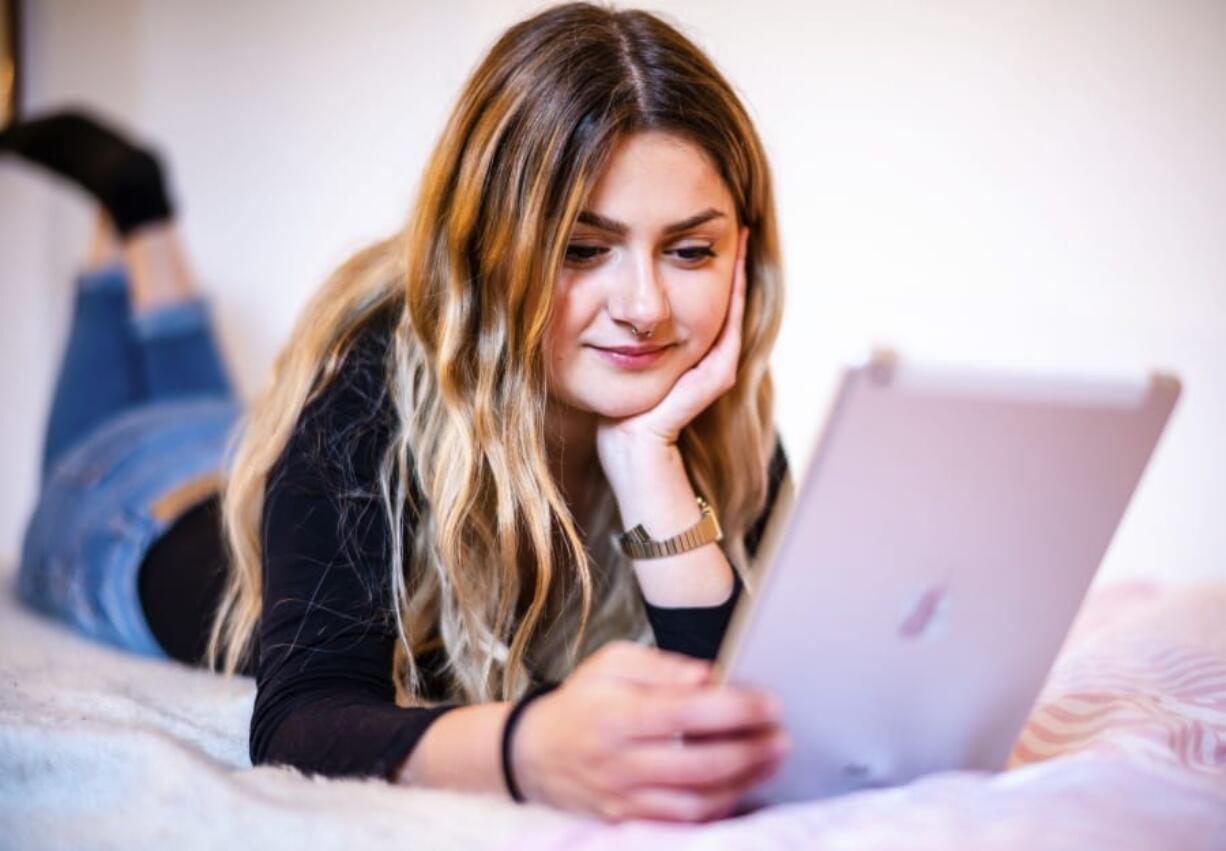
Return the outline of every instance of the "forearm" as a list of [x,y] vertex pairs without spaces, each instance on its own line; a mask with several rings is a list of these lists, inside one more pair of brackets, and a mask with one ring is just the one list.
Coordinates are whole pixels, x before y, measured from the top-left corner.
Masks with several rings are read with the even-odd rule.
[[[701,516],[679,449],[672,445],[637,449],[621,453],[607,464],[606,473],[615,494],[622,520],[627,529],[641,523],[653,539],[668,538],[694,525]],[[679,555],[632,562],[645,599],[653,605],[663,607],[716,606],[727,600],[733,589],[732,569],[717,543],[709,543]]]
[[511,707],[509,701],[466,706],[448,712],[432,723],[417,743],[395,778],[399,784],[477,792],[506,793],[502,776],[500,751],[502,730]]

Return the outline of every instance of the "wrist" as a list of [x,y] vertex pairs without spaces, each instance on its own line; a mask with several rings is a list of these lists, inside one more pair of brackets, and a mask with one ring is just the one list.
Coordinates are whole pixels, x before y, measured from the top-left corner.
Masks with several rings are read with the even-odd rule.
[[636,478],[675,466],[682,467],[680,450],[676,443],[670,442],[651,436],[623,433],[613,428],[599,433],[597,449],[602,469],[611,486],[616,487]]
[[718,518],[709,504],[699,496],[696,500],[696,505],[700,511],[699,519],[673,535],[664,537],[653,537],[644,524],[638,524],[628,531],[615,536],[615,544],[622,553],[636,561],[655,560],[682,555],[710,543],[718,543],[723,537]]
[[673,446],[646,446],[636,452],[627,452],[618,465],[606,467],[605,473],[618,508],[624,532],[641,523],[652,538],[661,539],[674,535],[696,524],[702,517],[679,447]]
[[544,802],[545,798],[540,782],[543,773],[540,769],[541,758],[548,735],[549,725],[541,723],[543,704],[547,715],[551,692],[556,688],[556,684],[547,684],[528,693],[512,705],[508,712],[503,735],[503,769],[508,793],[513,799],[523,802]]
[[658,481],[683,479],[688,483],[683,460],[679,447],[674,443],[667,443],[650,437],[601,435],[598,444],[598,457],[605,477],[619,503],[636,491],[643,490],[645,484],[654,487]]

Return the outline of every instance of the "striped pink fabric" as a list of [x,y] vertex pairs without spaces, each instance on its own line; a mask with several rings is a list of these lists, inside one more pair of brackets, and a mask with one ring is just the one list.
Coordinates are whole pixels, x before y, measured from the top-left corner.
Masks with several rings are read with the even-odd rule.
[[1043,690],[1009,761],[1010,768],[1085,750],[1116,753],[1135,762],[1170,767],[1217,777],[1226,785],[1226,597],[1212,588],[1167,592],[1165,603],[1147,612],[1144,601],[1162,601],[1163,593],[1151,585],[1118,586],[1096,597],[1095,604],[1079,622]]
[[583,821],[553,835],[532,837],[530,846],[565,849],[802,848],[875,849],[1168,849],[1182,851],[1226,851],[1226,584],[1176,588],[1133,583],[1093,590],[1014,748],[1006,771],[996,774],[951,772],[928,776],[902,788],[870,791],[807,804],[771,808],[742,818],[704,826],[665,825],[643,822],[612,826]]

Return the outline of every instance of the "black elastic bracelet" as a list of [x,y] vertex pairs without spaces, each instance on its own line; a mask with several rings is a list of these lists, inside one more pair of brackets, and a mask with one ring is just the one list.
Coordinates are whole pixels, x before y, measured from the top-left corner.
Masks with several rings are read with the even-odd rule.
[[501,741],[501,767],[507,789],[512,799],[517,802],[524,802],[525,800],[514,778],[511,765],[511,745],[513,731],[524,710],[532,701],[556,689],[560,683],[547,682],[530,689],[516,701],[506,719],[503,729]]

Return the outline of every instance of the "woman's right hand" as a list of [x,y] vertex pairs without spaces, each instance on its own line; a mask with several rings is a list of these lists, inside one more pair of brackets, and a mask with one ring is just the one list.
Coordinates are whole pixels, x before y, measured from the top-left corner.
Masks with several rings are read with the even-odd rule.
[[711,684],[711,663],[625,641],[614,641],[583,661],[558,689],[528,705],[514,732],[511,765],[525,798],[614,821],[635,818],[702,821],[729,815],[744,792],[773,773],[790,746],[779,724],[778,704],[764,691]]

